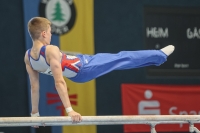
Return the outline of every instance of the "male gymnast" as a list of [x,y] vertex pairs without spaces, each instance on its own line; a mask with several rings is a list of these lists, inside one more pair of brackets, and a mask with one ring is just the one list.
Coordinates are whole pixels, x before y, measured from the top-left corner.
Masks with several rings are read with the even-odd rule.
[[89,81],[114,70],[119,70],[136,68],[148,66],[153,65],[159,66],[166,61],[168,56],[174,51],[174,46],[170,45],[165,47],[160,50],[152,50],[130,51],[122,51],[116,54],[105,53],[101,53],[94,55],[85,55],[81,54],[74,56],[67,55],[61,52],[58,46],[50,45],[51,37],[51,23],[48,19],[40,17],[33,17],[28,23],[28,30],[33,43],[32,48],[26,51],[24,59],[27,71],[30,79],[31,89],[31,97],[32,109],[31,116],[34,117],[40,116],[38,108],[39,100],[39,73],[47,74],[48,75],[52,75],[54,79],[56,89],[59,95],[67,113],[72,119],[73,122],[79,122],[82,120],[81,115],[73,110],[71,106],[68,94],[67,86],[63,77],[64,76],[73,81],[82,83]]

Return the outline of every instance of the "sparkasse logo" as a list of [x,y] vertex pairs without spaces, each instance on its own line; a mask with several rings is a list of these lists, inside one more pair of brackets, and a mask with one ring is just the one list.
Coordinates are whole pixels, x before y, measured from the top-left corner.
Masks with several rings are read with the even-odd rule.
[[52,23],[51,29],[53,34],[61,35],[66,33],[70,31],[70,30],[73,26],[75,22],[76,16],[75,6],[74,5],[73,0],[41,0],[39,6],[39,15],[42,17],[44,17],[50,20]]

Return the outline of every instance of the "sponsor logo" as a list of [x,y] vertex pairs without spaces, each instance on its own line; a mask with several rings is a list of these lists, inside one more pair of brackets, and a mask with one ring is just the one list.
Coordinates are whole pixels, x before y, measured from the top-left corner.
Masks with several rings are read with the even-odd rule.
[[168,38],[169,36],[168,28],[154,27],[149,28],[151,27],[147,27],[146,30],[146,34],[147,38]]
[[200,29],[199,29],[196,27],[192,29],[190,28],[189,27],[186,31],[186,34],[188,39],[196,39],[194,38],[199,39],[200,39]]
[[54,34],[61,35],[66,33],[70,31],[72,28],[75,22],[76,16],[75,6],[74,5],[73,0],[41,0],[39,6],[39,15],[48,19],[52,22],[52,26],[51,26],[53,35]]
[[149,100],[152,98],[153,94],[151,90],[146,90],[144,94],[146,99],[148,100],[141,100],[138,104],[138,114],[141,115],[160,115],[160,102],[156,100]]

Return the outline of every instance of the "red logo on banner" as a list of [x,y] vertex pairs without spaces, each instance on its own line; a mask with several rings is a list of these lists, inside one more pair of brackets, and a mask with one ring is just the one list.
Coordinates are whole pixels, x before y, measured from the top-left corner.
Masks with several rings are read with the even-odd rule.
[[[179,85],[181,86],[175,85],[157,85],[135,84],[122,84],[122,94],[123,114],[126,115],[196,115],[200,114],[200,107],[198,101],[200,101],[200,86],[195,86]],[[188,124],[170,124],[166,125],[162,124],[163,125],[157,125],[156,128],[157,131],[187,131],[190,129],[189,128]],[[150,127],[147,125],[124,125],[124,132],[149,132]],[[200,128],[200,125],[195,126]]]
[[[61,111],[61,116],[65,116],[65,109],[59,96],[57,93],[52,93],[49,92],[46,94],[47,98],[47,103],[48,105],[58,103],[60,103],[60,105],[56,107],[56,109]],[[77,94],[73,94],[69,95],[69,97],[71,105],[77,105]]]

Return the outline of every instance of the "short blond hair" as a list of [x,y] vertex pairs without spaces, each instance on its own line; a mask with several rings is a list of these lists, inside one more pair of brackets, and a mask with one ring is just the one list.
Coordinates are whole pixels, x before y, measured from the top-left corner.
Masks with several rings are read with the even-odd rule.
[[42,17],[35,17],[31,19],[28,23],[28,30],[30,35],[33,40],[35,40],[39,39],[41,32],[46,31],[47,31],[49,26],[51,26],[51,22],[47,19]]

